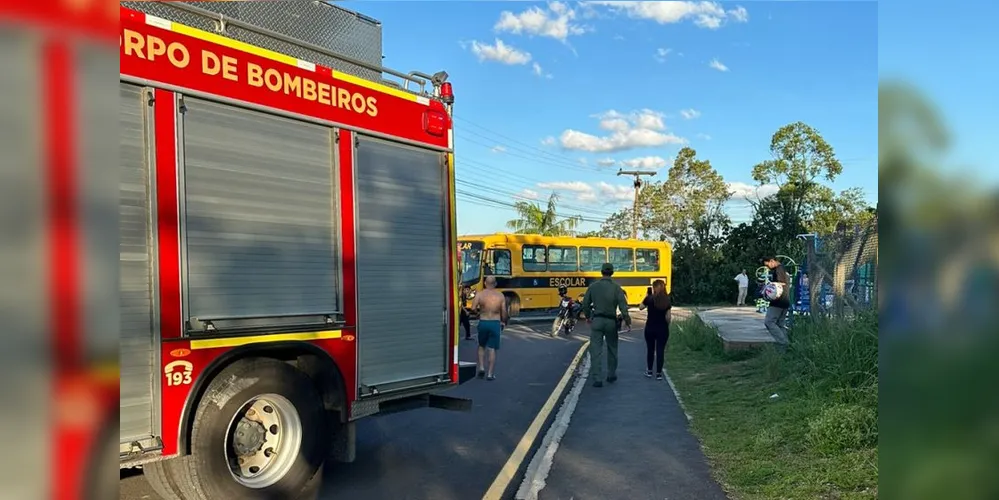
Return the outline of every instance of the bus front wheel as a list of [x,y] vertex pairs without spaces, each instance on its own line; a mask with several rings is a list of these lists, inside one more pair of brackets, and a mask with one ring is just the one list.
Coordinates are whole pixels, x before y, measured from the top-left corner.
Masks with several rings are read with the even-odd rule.
[[510,293],[505,294],[506,300],[506,305],[508,313],[510,317],[514,317],[519,316],[521,305],[519,296],[515,295],[517,294]]

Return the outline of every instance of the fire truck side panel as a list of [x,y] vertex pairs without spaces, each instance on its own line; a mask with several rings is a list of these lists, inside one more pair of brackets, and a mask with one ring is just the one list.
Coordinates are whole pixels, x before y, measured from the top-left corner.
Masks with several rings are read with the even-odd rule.
[[154,407],[155,381],[159,378],[155,372],[158,332],[156,299],[154,292],[157,288],[155,266],[156,239],[154,239],[152,181],[152,107],[148,104],[152,96],[151,89],[121,82],[119,91],[120,179],[119,223],[120,267],[120,381],[120,438],[122,443],[138,442],[151,447],[147,441],[157,435],[154,428]]
[[[160,289],[164,337],[158,379],[162,388],[163,456],[178,453],[199,393],[219,370],[241,355],[271,353],[292,343],[309,342],[326,352],[341,374],[348,409],[355,393],[356,360],[353,312],[344,312],[345,322],[352,327],[284,333],[294,319],[282,318],[285,314],[336,313],[339,297],[353,309],[355,274],[352,264],[354,252],[352,184],[338,182],[351,177],[351,157],[334,161],[333,153],[345,150],[333,145],[334,129],[200,99],[183,97],[170,91],[156,90],[157,162],[157,229],[160,243]],[[182,303],[197,303],[199,292],[207,304],[250,304],[254,309],[221,311],[220,317],[246,316],[242,319],[218,322],[220,326],[263,327],[267,334],[220,337],[209,332],[191,332],[190,338],[182,338],[182,327],[196,309],[183,314]],[[270,246],[265,251],[241,252],[241,239],[251,244]],[[241,275],[254,278],[236,287],[221,287],[216,284],[240,279]],[[212,179],[212,168],[232,170],[231,176]],[[296,203],[293,211],[282,211],[279,206],[267,207],[267,203]],[[211,230],[191,238],[207,220],[216,223]],[[255,193],[246,191],[262,179],[269,184]],[[201,273],[202,286],[190,278],[192,269]],[[271,221],[282,215],[289,219],[276,228]],[[311,137],[319,146],[300,145],[304,137]],[[261,150],[250,141],[268,145],[270,150]],[[280,152],[290,153],[291,157],[273,157]],[[182,260],[177,246],[187,250]],[[285,282],[267,283],[276,276]],[[303,310],[310,299],[313,311]],[[197,245],[223,248],[198,249]]]
[[446,224],[446,164],[443,153],[359,135],[354,154],[358,231],[357,249],[358,295],[366,299],[359,302],[358,330],[360,396],[440,382],[449,378],[448,303]]
[[336,236],[338,224],[332,128],[191,97],[184,97],[182,177],[185,195],[182,199],[186,304],[185,321],[216,318],[216,328],[243,326],[288,328],[310,317],[341,313],[339,284],[340,250]]

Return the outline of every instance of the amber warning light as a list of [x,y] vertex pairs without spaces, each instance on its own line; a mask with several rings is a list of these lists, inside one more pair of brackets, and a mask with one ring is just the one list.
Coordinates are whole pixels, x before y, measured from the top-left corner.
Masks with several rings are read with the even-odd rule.
[[454,103],[454,96],[451,82],[445,82],[440,85],[440,97],[444,103],[450,105]]

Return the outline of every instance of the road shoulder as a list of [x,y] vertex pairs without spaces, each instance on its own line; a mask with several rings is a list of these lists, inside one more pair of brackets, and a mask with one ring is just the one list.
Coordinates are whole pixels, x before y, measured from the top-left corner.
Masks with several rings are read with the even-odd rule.
[[597,389],[588,384],[583,389],[567,430],[560,443],[548,476],[537,498],[545,500],[579,500],[616,498],[641,499],[688,499],[719,500],[727,498],[722,488],[713,478],[698,441],[690,432],[685,414],[666,381],[656,381],[645,377],[645,346],[640,324],[636,324],[637,330],[622,336],[619,349],[620,365],[617,382]]

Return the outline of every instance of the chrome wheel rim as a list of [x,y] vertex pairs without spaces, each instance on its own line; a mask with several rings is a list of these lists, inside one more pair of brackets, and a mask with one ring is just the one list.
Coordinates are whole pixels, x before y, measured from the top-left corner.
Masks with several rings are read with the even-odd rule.
[[225,446],[225,458],[233,479],[247,488],[260,489],[268,487],[280,481],[291,469],[300,453],[304,433],[300,416],[294,405],[286,397],[276,394],[263,394],[250,399],[233,415],[227,430]]

